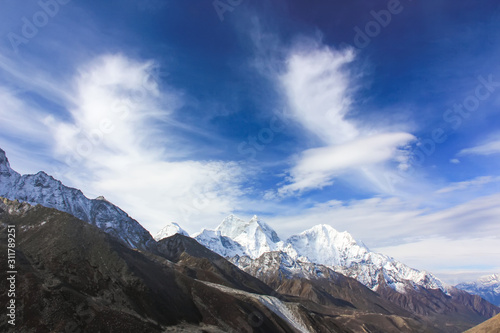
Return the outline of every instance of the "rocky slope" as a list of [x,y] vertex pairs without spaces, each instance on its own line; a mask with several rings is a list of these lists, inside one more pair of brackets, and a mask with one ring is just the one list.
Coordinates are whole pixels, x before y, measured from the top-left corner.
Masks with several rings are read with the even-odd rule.
[[[218,284],[211,284],[186,275],[175,263],[155,254],[133,250],[114,237],[91,225],[63,212],[40,206],[31,206],[27,204],[1,199],[0,204],[0,252],[7,253],[6,225],[15,225],[16,235],[16,318],[15,332],[161,332],[191,327],[203,332],[215,331],[232,332],[295,332],[293,326],[278,313],[257,298],[242,297],[221,291]],[[4,305],[9,301],[7,279],[2,279],[0,301]],[[2,316],[0,320],[0,330],[7,333],[11,327],[7,322],[8,317]],[[253,314],[259,314],[257,324],[248,319]],[[7,266],[6,257],[2,255],[0,261],[2,268]],[[294,314],[298,319],[306,315],[297,310]]]
[[439,289],[429,289],[419,286],[401,293],[388,286],[382,276],[379,277],[378,289],[375,293],[356,280],[343,275],[326,266],[295,260],[283,252],[269,252],[256,259],[248,257],[235,257],[230,260],[238,265],[241,269],[260,279],[281,293],[308,299],[314,303],[327,306],[337,306],[346,302],[352,307],[360,310],[387,314],[391,313],[406,317],[410,317],[422,322],[428,331],[445,332],[461,332],[493,316],[500,310],[478,296],[474,296],[451,287],[446,295]]
[[284,252],[277,251],[265,253],[257,259],[252,259],[248,256],[231,258],[231,262],[233,262],[244,271],[260,279],[280,293],[287,295],[303,297],[317,304],[328,306],[340,306],[367,311],[389,314],[397,314],[411,317],[410,311],[405,311],[382,298],[377,294],[356,280],[336,272],[326,266],[294,260]]
[[500,332],[500,314],[476,326],[471,329],[466,331],[466,333],[489,333]]
[[119,239],[132,248],[149,249],[154,248],[155,243],[149,232],[122,210],[101,197],[94,199],[88,199],[80,190],[68,187],[42,171],[34,175],[22,175],[11,169],[9,162],[4,151],[0,149],[0,196],[13,200],[17,200],[34,204],[40,204],[46,207],[53,208],[66,212],[101,229]]
[[[178,234],[159,241],[157,253],[133,250],[118,239],[94,226],[78,219],[69,214],[39,205],[35,206],[0,198],[0,252],[7,253],[6,227],[14,224],[16,232],[16,267],[17,271],[16,310],[16,332],[231,332],[356,332],[361,331],[384,332],[416,332],[422,328],[422,322],[405,316],[401,308],[386,313],[357,309],[345,301],[327,307],[311,302],[306,298],[281,295],[259,280],[242,271],[222,257],[210,251],[191,238]],[[0,303],[8,304],[7,283],[5,278],[1,283]],[[9,331],[8,317],[0,317],[0,330]],[[6,256],[0,256],[0,265],[6,268]],[[374,294],[365,287],[356,282],[366,292]]]
[[[442,282],[430,273],[411,268],[385,255],[372,252],[365,246],[356,242],[348,232],[339,232],[327,225],[319,225],[282,241],[270,227],[254,216],[248,223],[231,215],[214,231],[204,230],[196,239],[207,247],[220,254],[227,257],[241,269],[265,282],[280,292],[289,295],[305,298],[317,304],[328,306],[339,305],[346,301],[355,308],[373,311],[375,305],[379,309],[403,309],[425,323],[428,329],[446,332],[461,332],[495,315],[500,309],[482,299],[459,290]],[[345,282],[349,278],[354,279],[377,293],[377,299],[366,293],[360,293],[359,288],[352,294],[345,294],[354,284]],[[219,241],[220,237],[227,238],[225,242]],[[359,303],[362,298],[367,303]]]

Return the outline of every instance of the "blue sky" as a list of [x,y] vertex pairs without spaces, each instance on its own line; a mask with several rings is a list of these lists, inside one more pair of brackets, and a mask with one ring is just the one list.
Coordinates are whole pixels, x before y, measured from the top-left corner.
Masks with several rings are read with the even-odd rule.
[[430,270],[452,283],[500,270],[500,172],[500,35],[500,5],[495,1],[367,1],[189,1],[86,1],[48,0],[20,2],[5,0],[0,13],[0,147],[6,151],[13,168],[24,174],[44,170],[67,184],[81,189],[89,198],[102,195],[128,212],[154,235],[166,222],[175,221],[192,233],[215,226],[230,212],[246,218],[257,213],[284,238],[323,222],[341,231],[347,230],[371,248],[393,256],[417,268]]

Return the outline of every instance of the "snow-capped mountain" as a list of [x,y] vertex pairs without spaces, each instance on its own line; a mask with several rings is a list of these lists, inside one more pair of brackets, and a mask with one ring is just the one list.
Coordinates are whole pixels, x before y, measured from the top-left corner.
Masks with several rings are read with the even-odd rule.
[[0,196],[13,200],[17,200],[60,210],[96,226],[110,234],[122,240],[132,248],[147,248],[155,243],[149,232],[122,210],[102,197],[94,199],[88,199],[80,190],[68,187],[44,172],[39,172],[34,175],[22,175],[11,169],[9,162],[4,151],[0,148]]
[[500,306],[500,274],[493,274],[489,275],[480,277],[477,281],[461,283],[456,286],[456,288],[460,289],[472,294],[478,295],[487,300],[491,303]]
[[295,260],[286,253],[282,251],[266,252],[257,259],[253,259],[248,256],[235,256],[229,259],[233,263],[246,272],[262,280],[278,271],[281,279],[297,278],[314,279],[340,275],[325,266],[317,264]]
[[239,244],[244,250],[244,254],[249,256],[254,259],[257,258],[264,253],[283,249],[284,244],[279,238],[276,232],[272,228],[255,216],[247,222],[238,218],[234,215],[230,215],[222,221],[215,231],[220,233],[220,235],[227,237]]
[[[294,263],[294,273],[299,274],[296,270],[306,270],[300,275],[307,276],[306,272],[312,269],[307,263],[323,265],[329,267],[335,271],[356,279],[374,291],[379,287],[380,277],[383,277],[385,284],[395,290],[404,293],[407,288],[423,287],[427,289],[439,289],[446,293],[449,287],[430,273],[411,268],[404,264],[388,256],[370,251],[366,246],[358,244],[348,232],[339,232],[329,225],[318,225],[297,235],[292,236],[285,241],[281,240],[273,229],[255,215],[248,223],[232,215],[225,219],[214,231],[205,230],[194,238],[213,251],[225,257],[237,256],[233,261],[236,265],[248,266],[248,260],[259,258],[262,254],[277,251],[285,253]],[[288,262],[282,258],[283,262]]]
[[220,231],[217,231],[204,229],[199,233],[192,237],[207,248],[220,255],[224,257],[228,258],[236,256],[242,256],[246,255],[245,249],[241,245],[230,238],[222,235]]
[[370,251],[366,246],[358,244],[348,232],[339,232],[330,226],[325,224],[315,226],[298,235],[292,236],[286,241],[287,247],[294,249],[288,253],[294,258],[293,252],[297,253],[296,259],[311,262],[328,266],[345,275],[356,279],[373,290],[377,290],[379,282],[379,275],[382,274],[387,285],[400,292],[404,292],[407,287],[421,286],[427,289],[440,289],[446,293],[447,288],[444,283],[430,273],[414,269],[388,256]]
[[176,234],[180,234],[185,236],[189,236],[189,234],[184,230],[176,223],[174,222],[170,222],[155,235],[154,238],[156,241],[160,241],[162,239],[172,236]]
[[322,224],[313,227],[297,235],[291,236],[287,241],[288,247],[294,250],[297,254],[291,253],[292,257],[296,256],[299,260],[312,262],[330,266],[351,266],[351,263],[363,257],[369,250],[363,246],[359,246],[350,234],[346,232],[339,232],[329,225]]

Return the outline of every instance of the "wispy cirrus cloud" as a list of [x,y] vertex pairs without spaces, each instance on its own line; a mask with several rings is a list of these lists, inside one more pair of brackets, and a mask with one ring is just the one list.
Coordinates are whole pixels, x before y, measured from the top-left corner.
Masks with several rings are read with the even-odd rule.
[[171,115],[178,111],[183,102],[183,93],[170,87],[161,86],[160,80],[153,75],[156,64],[150,61],[137,61],[122,55],[104,55],[81,67],[75,80],[77,107],[70,109],[72,121],[49,120],[56,136],[56,148],[62,158],[69,159],[69,177],[80,187],[85,187],[78,165],[82,165],[86,174],[90,175],[91,190],[95,193],[109,193],[110,199],[128,211],[150,230],[160,229],[169,220],[180,222],[190,231],[195,231],[207,223],[213,223],[232,210],[240,193],[240,183],[245,177],[241,168],[235,162],[202,161],[186,158],[182,147],[177,147],[175,136],[170,133],[169,120]]
[[[236,162],[206,161],[189,157],[189,149],[176,143],[178,139],[172,132],[172,115],[182,107],[185,93],[164,85],[155,73],[158,65],[154,61],[136,60],[121,54],[107,54],[95,58],[83,64],[78,64],[74,75],[63,88],[54,83],[50,96],[60,90],[72,97],[70,102],[62,103],[68,114],[55,113],[43,108],[30,108],[17,97],[12,90],[1,88],[3,112],[13,112],[1,126],[26,130],[32,140],[38,140],[55,154],[59,167],[45,170],[72,186],[82,189],[86,195],[95,196],[103,194],[111,201],[125,210],[153,233],[170,221],[178,221],[190,232],[198,231],[202,226],[214,224],[237,207],[242,183],[248,175]],[[34,93],[44,94],[45,91],[32,87]],[[67,100],[56,96],[58,102]]]
[[365,183],[363,188],[380,193],[393,191],[386,184],[387,173],[395,170],[393,164],[402,169],[406,168],[409,157],[407,147],[415,138],[412,134],[401,131],[389,130],[385,124],[370,124],[369,128],[358,122],[350,114],[353,109],[353,97],[357,83],[354,74],[350,72],[349,66],[354,60],[356,55],[353,49],[337,50],[317,42],[308,41],[291,49],[286,59],[286,68],[284,73],[278,76],[278,80],[290,110],[290,117],[300,124],[309,134],[319,139],[318,147],[307,149],[299,154],[289,172],[289,182],[278,189],[277,193],[283,196],[332,185],[335,179],[347,171],[356,172]]
[[314,44],[308,44],[291,50],[287,58],[287,68],[285,73],[280,77],[280,81],[283,86],[292,117],[306,129],[326,143],[338,144],[350,141],[359,136],[359,130],[353,122],[346,119],[346,115],[350,111],[351,101],[350,91],[353,83],[346,66],[354,60],[355,54],[353,49],[337,50]]
[[404,159],[404,153],[400,154],[397,147],[402,146],[415,138],[409,133],[385,133],[353,140],[343,144],[310,149],[301,153],[297,163],[293,167],[290,171],[290,175],[293,180],[291,184],[283,186],[279,190],[279,194],[286,194],[292,192],[324,187],[333,183],[333,179],[345,172],[349,172],[353,169],[362,169],[374,164],[381,163],[399,156]]
[[481,177],[477,177],[471,180],[459,182],[452,183],[445,187],[436,191],[436,193],[445,193],[457,191],[464,190],[468,189],[472,187],[477,187],[494,182],[496,182],[500,181],[500,177],[487,176],[483,176]]
[[486,155],[499,154],[500,152],[500,139],[496,138],[494,139],[489,141],[483,144],[476,146],[468,148],[462,149],[458,154],[459,156],[468,155]]

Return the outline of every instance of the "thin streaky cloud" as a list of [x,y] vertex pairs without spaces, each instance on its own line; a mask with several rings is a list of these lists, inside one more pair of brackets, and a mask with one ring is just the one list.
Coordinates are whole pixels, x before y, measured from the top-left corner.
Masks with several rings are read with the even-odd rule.
[[478,146],[462,149],[458,154],[459,156],[468,155],[486,155],[499,154],[500,152],[500,140],[497,139]]
[[439,194],[444,193],[446,193],[468,189],[472,187],[477,187],[494,182],[496,182],[500,181],[500,177],[484,176],[470,180],[448,184],[450,185],[446,187],[438,190],[435,192]]

